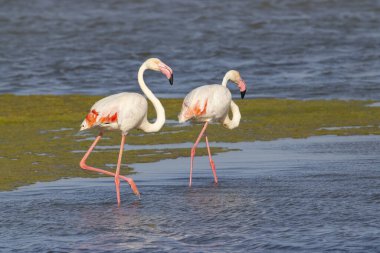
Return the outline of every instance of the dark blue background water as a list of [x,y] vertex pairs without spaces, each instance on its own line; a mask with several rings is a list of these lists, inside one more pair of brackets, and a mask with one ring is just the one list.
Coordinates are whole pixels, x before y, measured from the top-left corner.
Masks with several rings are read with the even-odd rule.
[[[380,99],[380,1],[309,1],[305,0],[261,1],[170,1],[123,1],[119,0],[97,1],[0,0],[0,93],[31,94],[109,94],[124,91],[139,91],[136,76],[139,65],[150,56],[159,57],[175,70],[175,86],[170,87],[164,77],[156,73],[146,73],[147,82],[154,92],[166,97],[182,97],[191,89],[202,84],[220,82],[225,72],[231,68],[238,69],[248,84],[248,97],[260,97]],[[323,137],[304,140],[286,140],[270,142],[226,145],[244,150],[215,156],[220,184],[215,188],[206,158],[197,158],[193,188],[187,188],[189,159],[185,158],[140,166],[134,176],[142,194],[142,200],[135,200],[126,185],[122,185],[122,207],[116,208],[113,178],[65,180],[25,187],[13,192],[0,192],[0,251],[31,252],[62,251],[69,252],[179,251],[184,252],[268,252],[299,251],[380,252],[379,137]]]
[[191,1],[159,0],[153,1],[89,0],[85,1],[15,0],[0,0],[0,93],[32,94],[49,93],[55,94],[76,93],[104,95],[124,91],[139,91],[136,79],[138,67],[148,57],[157,56],[175,70],[175,86],[170,88],[164,77],[154,73],[147,74],[147,81],[155,93],[166,97],[170,96],[181,97],[192,88],[207,83],[219,83],[226,71],[232,68],[240,70],[249,87],[248,96],[258,96],[304,98],[329,98],[380,99],[380,1],[373,0],[351,1],[268,0],[256,1],[249,0],[235,1],[222,0],[218,1],[197,0]]

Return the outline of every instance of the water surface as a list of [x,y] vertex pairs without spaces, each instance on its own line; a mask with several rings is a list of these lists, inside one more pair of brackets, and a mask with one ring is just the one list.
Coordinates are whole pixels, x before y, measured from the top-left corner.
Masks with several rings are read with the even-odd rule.
[[135,165],[138,173],[133,176],[142,194],[141,200],[136,199],[126,185],[122,184],[122,203],[119,209],[116,204],[115,193],[112,178],[88,179],[69,179],[23,187],[13,192],[0,192],[0,251],[39,252],[43,251],[76,252],[123,252],[127,250],[134,252],[174,252],[282,252],[286,251],[313,252],[335,251],[342,252],[380,252],[380,246],[380,156],[380,136],[338,137],[327,136],[295,140],[287,139],[275,141],[231,144],[233,148],[240,147],[243,151],[229,152],[214,156],[220,182],[216,187],[212,182],[212,176],[206,157],[197,157],[195,161],[194,184],[192,188],[188,188],[189,157],[149,164]]
[[[164,97],[183,97],[186,92],[200,85],[210,83],[220,83],[225,72],[230,69],[240,70],[248,86],[247,97],[328,98],[380,99],[380,1],[374,0],[352,1],[266,0],[216,1],[204,0],[182,1],[175,0],[135,1],[108,0],[62,1],[38,0],[0,0],[0,93],[31,94],[68,94],[75,93],[104,95],[124,91],[140,91],[136,81],[138,67],[146,59],[153,56],[161,58],[174,69],[175,85],[171,88],[163,76],[156,73],[147,73],[146,80],[154,92]],[[239,93],[236,88],[234,94],[239,98]]]

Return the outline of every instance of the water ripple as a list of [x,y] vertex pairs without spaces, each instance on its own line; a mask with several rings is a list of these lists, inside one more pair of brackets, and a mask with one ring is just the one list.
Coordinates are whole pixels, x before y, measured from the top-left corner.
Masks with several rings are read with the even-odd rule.
[[124,91],[139,91],[136,79],[136,73],[142,61],[151,56],[159,57],[173,67],[176,77],[175,90],[163,85],[164,80],[151,73],[147,75],[147,82],[157,94],[168,97],[181,97],[191,89],[202,84],[220,82],[225,72],[232,68],[239,69],[247,82],[250,97],[331,98],[380,99],[379,77],[378,70],[380,66],[380,33],[378,27],[380,20],[378,1],[309,1],[303,0],[269,1],[204,1],[198,0],[187,3],[180,1],[127,1],[113,0],[105,2],[100,0],[53,4],[45,0],[35,0],[27,2],[1,0],[0,23],[2,28],[0,32],[0,70],[2,77],[0,84],[0,93],[31,94],[68,94],[75,93],[104,95]]
[[196,157],[192,189],[187,187],[189,158],[181,158],[149,164],[134,165],[139,173],[133,176],[142,194],[142,200],[135,199],[127,185],[121,184],[122,207],[118,208],[115,203],[115,195],[112,178],[90,179],[73,179],[22,187],[16,191],[0,193],[0,251],[18,251],[121,252],[125,251],[142,252],[152,251],[199,252],[330,251],[353,251],[378,252],[380,248],[379,240],[380,182],[379,165],[380,140],[378,136],[342,137],[327,136],[296,140],[286,139],[276,141],[232,144],[240,147],[243,151],[229,152],[214,156],[220,182],[216,187],[213,183],[207,157]]

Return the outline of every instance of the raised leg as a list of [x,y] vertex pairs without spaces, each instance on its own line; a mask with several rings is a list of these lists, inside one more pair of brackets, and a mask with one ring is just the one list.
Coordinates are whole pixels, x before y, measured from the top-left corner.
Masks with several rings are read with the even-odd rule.
[[196,148],[208,125],[208,124],[207,120],[199,135],[191,150],[191,163],[190,172],[189,187],[191,187],[192,182],[192,178],[193,162]]
[[206,144],[208,152],[208,153],[210,164],[214,178],[214,182],[217,184],[218,183],[218,179],[217,178],[215,166],[214,162],[212,158],[210,149],[207,135],[205,135]]
[[[86,163],[86,161],[90,154],[93,150],[96,145],[101,138],[103,134],[101,133],[99,133],[99,134],[96,138],[93,143],[88,150],[80,162],[80,167],[85,170],[93,171],[104,174],[112,176],[115,176],[115,173],[110,172],[105,170],[100,169],[89,166]],[[132,178],[124,177],[126,176],[119,175],[119,179],[120,178],[126,181],[130,186],[133,192],[139,197],[140,197],[140,194],[135,183],[134,182]]]

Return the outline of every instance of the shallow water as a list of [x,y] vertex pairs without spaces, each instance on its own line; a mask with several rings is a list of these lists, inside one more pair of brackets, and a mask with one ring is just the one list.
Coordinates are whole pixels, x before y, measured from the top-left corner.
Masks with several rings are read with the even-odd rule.
[[[180,97],[193,88],[208,83],[220,83],[225,72],[231,68],[240,70],[248,86],[246,97],[332,98],[380,99],[380,1],[372,0],[355,1],[264,0],[220,1],[198,0],[188,1],[168,0],[142,1],[101,0],[67,1],[33,0],[28,1],[0,0],[0,93],[33,94],[67,94],[75,93],[104,95],[124,91],[139,91],[136,80],[138,67],[146,58],[154,56],[161,58],[174,69],[175,85],[171,88],[163,76],[156,73],[146,73],[146,81],[159,96]],[[238,91],[232,88],[236,97],[240,95]]]
[[326,136],[295,140],[289,139],[266,142],[242,143],[231,144],[232,148],[240,147],[242,151],[224,153],[214,157],[220,182],[216,187],[212,182],[212,177],[206,157],[197,157],[195,161],[194,184],[192,188],[188,188],[189,157],[163,161],[157,163],[136,165],[138,173],[133,176],[142,194],[141,200],[134,198],[126,184],[122,183],[122,205],[117,208],[112,178],[88,179],[69,179],[23,187],[16,191],[0,193],[0,251],[43,252],[47,251],[62,252],[119,252],[127,250],[138,252],[156,251],[195,252],[252,252],[285,251],[320,252],[325,251],[380,252],[380,156],[380,136],[337,137]]

